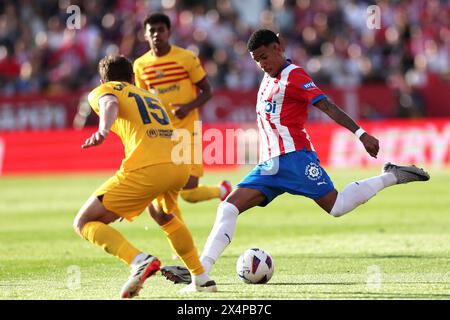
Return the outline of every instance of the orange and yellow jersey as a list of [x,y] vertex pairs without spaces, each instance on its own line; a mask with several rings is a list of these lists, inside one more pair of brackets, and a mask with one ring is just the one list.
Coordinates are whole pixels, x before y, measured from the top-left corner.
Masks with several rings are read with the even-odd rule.
[[103,84],[91,91],[88,97],[89,104],[95,112],[99,115],[99,98],[106,95],[112,95],[118,98],[118,116],[110,130],[119,136],[124,146],[125,157],[122,162],[121,169],[126,170],[132,170],[155,164],[168,163],[172,162],[171,157],[171,153],[175,143],[171,138],[173,133],[173,127],[165,110],[158,99],[148,91],[139,88],[126,82],[111,81]]
[[172,45],[168,54],[160,57],[154,56],[151,50],[134,61],[134,69],[136,86],[148,90],[155,92],[167,111],[174,128],[183,128],[193,132],[195,121],[200,119],[198,109],[193,109],[184,119],[179,119],[173,115],[173,107],[169,104],[185,104],[194,100],[198,94],[195,85],[205,77],[205,72],[197,56],[191,51]]

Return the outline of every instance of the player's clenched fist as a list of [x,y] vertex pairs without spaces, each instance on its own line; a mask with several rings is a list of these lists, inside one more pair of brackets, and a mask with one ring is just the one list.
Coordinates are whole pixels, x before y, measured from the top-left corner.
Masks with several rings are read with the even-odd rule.
[[108,133],[106,130],[102,130],[94,133],[89,137],[81,147],[84,148],[88,148],[94,146],[96,146],[100,144],[105,140]]
[[361,137],[360,139],[364,146],[366,150],[372,157],[376,158],[379,151],[379,140],[372,136],[366,133],[364,133]]
[[172,112],[177,118],[182,119],[186,117],[189,113],[191,110],[188,106],[180,104],[176,104],[170,103],[168,104],[175,109],[172,110]]

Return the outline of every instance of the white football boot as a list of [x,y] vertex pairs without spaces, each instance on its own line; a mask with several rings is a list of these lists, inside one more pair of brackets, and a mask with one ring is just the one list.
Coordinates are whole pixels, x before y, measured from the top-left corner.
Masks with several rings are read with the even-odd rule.
[[415,181],[427,181],[430,179],[430,175],[425,171],[421,168],[419,168],[413,165],[409,166],[399,166],[389,162],[384,165],[382,172],[385,173],[393,173],[397,180],[397,184],[403,184]]
[[124,285],[121,290],[121,298],[132,298],[138,295],[140,290],[141,290],[146,279],[153,275],[158,271],[159,271],[161,262],[155,257],[149,255],[142,261],[135,266],[131,267],[131,275],[127,281]]
[[215,281],[210,278],[206,275],[201,277],[202,279],[196,278],[198,277],[193,276],[192,282],[187,286],[180,290],[179,292],[185,293],[198,292],[218,292],[217,287]]

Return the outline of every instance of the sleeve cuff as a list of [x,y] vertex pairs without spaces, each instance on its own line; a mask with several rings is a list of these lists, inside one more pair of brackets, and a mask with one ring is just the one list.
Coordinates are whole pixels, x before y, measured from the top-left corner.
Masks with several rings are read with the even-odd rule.
[[311,104],[314,104],[322,100],[327,98],[328,97],[324,94],[321,94],[317,96],[311,100]]

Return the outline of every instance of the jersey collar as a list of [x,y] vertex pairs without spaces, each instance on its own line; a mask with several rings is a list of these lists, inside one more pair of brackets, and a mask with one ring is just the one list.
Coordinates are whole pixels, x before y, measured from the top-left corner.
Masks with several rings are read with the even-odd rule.
[[287,67],[292,63],[290,59],[286,59],[286,60],[281,69],[280,70],[280,71],[276,76],[275,78],[278,79],[280,79],[280,76],[283,70]]
[[157,56],[154,51],[150,49],[150,52],[153,57],[155,57],[159,58],[164,57],[168,55],[172,52],[173,48],[173,45],[170,45],[169,50],[166,54],[161,56]]

